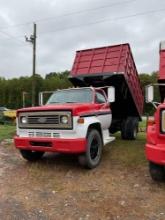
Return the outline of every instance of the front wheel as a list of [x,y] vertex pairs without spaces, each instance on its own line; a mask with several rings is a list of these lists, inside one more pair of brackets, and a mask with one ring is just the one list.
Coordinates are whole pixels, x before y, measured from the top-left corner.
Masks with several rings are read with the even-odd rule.
[[157,181],[161,182],[159,181],[164,181],[165,179],[165,171],[164,166],[156,164],[152,162],[149,162],[149,171],[151,176],[153,180]]
[[98,130],[94,129],[93,129],[89,131],[87,137],[87,146],[85,154],[79,155],[79,163],[89,169],[92,169],[99,165],[100,161],[101,161],[102,151],[103,145],[101,136]]
[[20,152],[23,158],[29,161],[33,161],[33,162],[38,160],[41,159],[44,153],[44,152],[37,151],[25,150],[20,150]]

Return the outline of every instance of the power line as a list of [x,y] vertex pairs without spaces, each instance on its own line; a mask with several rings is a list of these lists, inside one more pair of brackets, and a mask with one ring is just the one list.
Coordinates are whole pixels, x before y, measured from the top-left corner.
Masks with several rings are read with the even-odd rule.
[[27,22],[18,24],[5,26],[0,28],[2,30],[12,28],[16,28],[22,26],[30,25],[33,24],[33,21],[31,21]]
[[[165,11],[165,8],[161,9],[155,10],[153,10],[137,13],[130,15],[129,15],[118,17],[106,19],[104,19],[92,22],[89,22],[85,24],[73,25],[69,27],[60,28],[55,30],[44,32],[40,32],[38,33],[42,35],[44,34],[51,33],[55,32],[68,30],[71,29],[78,28],[83,26],[94,25],[99,23],[110,22],[114,22],[118,20],[122,20],[134,17],[144,16],[149,14],[160,13]],[[13,36],[13,38],[20,38],[25,36],[22,35],[18,35],[20,36]]]
[[16,39],[18,38],[16,37],[15,37],[3,31],[0,31],[0,33],[10,38],[11,39],[16,41],[20,43],[21,44],[23,44],[25,42],[21,40]]
[[[8,37],[9,38],[4,39],[7,40],[5,39],[10,40],[18,41],[16,42],[20,44],[18,45],[17,43],[17,46],[22,47],[30,48],[26,45],[25,45],[23,40],[18,40],[17,37],[15,37],[3,31],[0,31],[0,34],[2,34]],[[22,37],[23,37],[23,36],[22,35]]]
[[[63,17],[79,14],[85,13],[88,12],[97,10],[110,7],[114,7],[115,6],[124,4],[136,1],[137,0],[128,0],[126,1],[122,1],[110,4],[104,5],[99,7],[87,9],[86,10],[82,10],[74,12],[67,13],[62,15],[50,17],[45,18],[41,19],[38,19],[35,21],[40,22],[44,22],[49,20],[56,19]],[[10,28],[14,28],[26,25],[29,25],[33,23],[34,22],[30,21],[29,22],[17,24],[15,25],[9,25],[5,27],[0,28],[1,30]],[[22,36],[13,36],[3,31],[0,31],[0,33],[1,33],[6,36],[13,40],[19,41],[19,43],[25,43],[21,40],[18,40],[18,38],[24,37]]]
[[122,20],[135,17],[144,16],[149,14],[153,14],[163,12],[165,11],[165,8],[157,10],[155,10],[147,11],[134,14],[125,16],[118,17],[106,19],[104,19],[92,22],[84,23],[86,24],[73,25],[69,27],[61,28],[57,29],[53,31],[52,29],[52,31],[42,32],[38,33],[41,35],[55,32],[68,30],[78,28],[84,26],[94,25],[96,24],[108,22],[114,22],[118,20]]
[[126,4],[131,2],[135,2],[137,0],[128,0],[126,1],[122,1],[106,5],[101,6],[99,7],[87,9],[74,12],[67,13],[62,15],[49,17],[41,19],[36,20],[36,22],[45,22],[45,21],[58,18],[70,16],[84,13],[98,10],[106,8],[110,8],[115,6],[120,5]]
[[[144,16],[149,14],[160,13],[165,11],[165,8],[161,9],[155,10],[153,10],[142,12],[136,13],[131,15],[121,16],[122,17],[109,18],[103,19],[96,21],[85,23],[86,24],[73,25],[69,27],[60,28],[55,30],[45,32],[41,32],[38,34],[42,35],[55,32],[68,30],[78,28],[84,26],[89,26],[101,23],[110,22],[114,22],[118,20],[122,20],[135,17]],[[14,40],[20,41],[18,42],[20,43],[24,43],[24,41],[16,39],[22,37],[25,37],[23,36],[12,36],[8,34],[5,32],[0,31],[0,33],[4,34],[5,35]],[[106,6],[101,6],[104,7]],[[128,0],[127,2],[129,2]]]
[[[38,22],[46,22],[48,20],[56,19],[69,16],[80,14],[84,13],[98,10],[106,8],[114,7],[120,5],[126,4],[131,2],[138,1],[136,0],[128,0],[126,1],[122,1],[110,4],[104,5],[99,7],[86,9],[78,11],[67,13],[57,16],[53,16],[45,18],[37,19],[35,19],[35,23]],[[28,22],[12,25],[10,25],[3,27],[0,28],[1,30],[11,28],[15,28],[21,26],[29,25],[33,23],[34,23],[34,21],[30,21]]]

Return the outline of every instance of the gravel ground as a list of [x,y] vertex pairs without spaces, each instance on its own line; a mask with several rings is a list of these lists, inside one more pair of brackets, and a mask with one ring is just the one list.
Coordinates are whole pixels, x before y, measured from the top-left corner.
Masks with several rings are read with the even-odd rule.
[[[143,155],[145,139],[143,135],[135,142],[125,142],[129,148],[124,147],[123,141],[119,139],[104,149],[102,162],[99,167],[93,170],[86,170],[80,167],[75,156],[71,156],[54,154],[45,154],[42,160],[35,163],[30,163],[21,158],[18,151],[14,147],[12,143],[8,142],[2,142],[0,148],[0,219],[3,220],[50,220],[75,220],[139,220],[165,220],[165,183],[156,183],[151,180],[148,171],[147,163]],[[137,163],[138,154],[142,159]],[[133,149],[131,154],[129,149]],[[123,153],[126,148],[126,154]]]

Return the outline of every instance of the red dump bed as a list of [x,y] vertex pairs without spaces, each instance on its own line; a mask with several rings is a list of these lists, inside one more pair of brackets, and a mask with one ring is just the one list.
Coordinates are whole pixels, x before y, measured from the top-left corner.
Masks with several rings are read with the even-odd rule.
[[160,65],[158,77],[158,80],[162,80],[164,83],[165,79],[165,42],[161,42],[160,47]]
[[122,44],[120,45],[110,46],[98,48],[90,49],[79,51],[76,52],[76,56],[74,62],[71,72],[71,77],[75,78],[80,77],[84,75],[92,76],[97,75],[114,75],[123,74],[129,88],[132,98],[133,99],[138,112],[141,116],[143,109],[143,95],[139,80],[137,71],[129,44]]

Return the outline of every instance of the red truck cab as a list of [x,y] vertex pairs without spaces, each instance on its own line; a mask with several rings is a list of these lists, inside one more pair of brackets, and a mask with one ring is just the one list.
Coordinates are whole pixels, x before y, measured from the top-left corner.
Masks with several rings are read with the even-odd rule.
[[[160,67],[158,77],[158,84],[150,85],[146,87],[146,99],[147,103],[152,103],[155,108],[156,109],[153,117],[149,117],[148,119],[147,128],[147,141],[145,147],[146,157],[149,162],[149,168],[150,174],[153,179],[157,181],[161,181],[165,180],[165,42],[160,43]],[[154,87],[158,87],[160,95],[160,103],[152,101],[154,100]]]
[[109,100],[103,89],[90,87],[86,87],[84,88],[74,88],[63,90],[59,90],[53,93],[46,105],[38,107],[28,108],[21,109],[17,111],[17,135],[15,138],[15,145],[20,151],[23,157],[28,160],[33,161],[41,158],[45,152],[75,153],[79,155],[79,162],[89,168],[93,168],[99,164],[101,158],[102,148],[103,144],[109,143],[115,139],[109,135],[109,129],[112,119],[112,114],[109,102],[114,100],[114,92],[112,87],[108,89],[109,93]]

